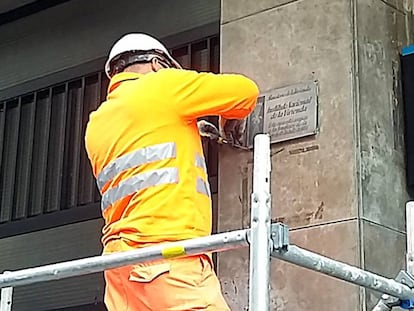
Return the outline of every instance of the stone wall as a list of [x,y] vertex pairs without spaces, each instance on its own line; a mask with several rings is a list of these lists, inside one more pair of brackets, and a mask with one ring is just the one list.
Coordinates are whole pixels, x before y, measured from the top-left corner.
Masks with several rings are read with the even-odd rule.
[[[310,80],[319,81],[319,130],[317,135],[272,145],[272,219],[290,225],[292,243],[316,252],[392,277],[404,264],[405,237],[404,204],[408,198],[405,189],[403,142],[402,106],[399,79],[399,52],[401,47],[411,43],[411,1],[349,0],[299,0],[295,1],[267,0],[254,1],[222,0],[222,37],[221,56],[222,72],[241,72],[254,79],[262,91]],[[378,295],[361,291],[355,286],[278,261],[272,261],[272,273],[271,310],[331,310],[333,305],[342,310],[363,310],[367,299],[369,306],[376,302]],[[252,179],[252,153],[222,147],[220,151],[219,178],[219,232],[250,226],[250,198]],[[218,269],[226,297],[234,310],[242,310],[248,306],[248,254],[247,249],[219,254]]]

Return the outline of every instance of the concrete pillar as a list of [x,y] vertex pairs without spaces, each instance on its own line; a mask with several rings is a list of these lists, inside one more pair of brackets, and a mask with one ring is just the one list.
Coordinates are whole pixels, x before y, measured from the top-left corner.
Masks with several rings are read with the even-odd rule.
[[[404,267],[405,235],[404,204],[408,198],[405,189],[402,104],[399,77],[399,49],[413,42],[410,29],[412,1],[392,0],[257,0],[222,0],[222,27],[221,63],[223,72],[241,72],[256,80],[262,91],[316,79],[319,84],[319,130],[317,135],[272,145],[273,151],[280,151],[272,157],[273,220],[285,222],[291,229],[291,240],[295,244],[342,261],[391,277]],[[355,286],[279,261],[272,261],[271,310],[365,310],[375,304],[378,294],[364,291]],[[249,215],[252,177],[252,153],[222,147],[220,151],[219,178],[219,232],[249,226]],[[225,295],[233,310],[246,310],[248,303],[248,250],[219,254],[218,269]]]

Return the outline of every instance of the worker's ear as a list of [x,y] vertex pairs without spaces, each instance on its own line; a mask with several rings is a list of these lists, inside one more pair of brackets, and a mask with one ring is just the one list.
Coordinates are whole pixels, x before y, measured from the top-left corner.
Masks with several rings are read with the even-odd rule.
[[153,59],[152,57],[151,63],[152,69],[155,73],[156,72],[161,69],[164,68],[165,68],[161,62],[160,62],[158,58],[154,57]]

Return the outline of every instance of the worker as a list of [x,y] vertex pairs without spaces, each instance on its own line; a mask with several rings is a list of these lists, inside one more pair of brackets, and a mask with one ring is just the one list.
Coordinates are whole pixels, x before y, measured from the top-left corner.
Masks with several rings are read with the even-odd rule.
[[[222,74],[204,73],[183,69],[161,42],[149,35],[141,33],[132,33],[122,37],[113,45],[105,66],[105,71],[110,80],[107,97],[97,110],[90,114],[85,135],[86,150],[102,197],[101,208],[104,224],[102,231],[103,254],[118,252],[210,235],[212,227],[211,194],[197,121],[204,116],[220,116],[222,125],[227,121],[242,123],[255,107],[259,87],[250,79],[240,74]],[[173,254],[165,253],[165,259],[108,270],[104,273],[106,285],[104,301],[109,311],[184,310],[230,310],[223,297],[219,281],[215,273],[210,253],[170,258]],[[223,135],[238,137],[239,133],[227,132]]]

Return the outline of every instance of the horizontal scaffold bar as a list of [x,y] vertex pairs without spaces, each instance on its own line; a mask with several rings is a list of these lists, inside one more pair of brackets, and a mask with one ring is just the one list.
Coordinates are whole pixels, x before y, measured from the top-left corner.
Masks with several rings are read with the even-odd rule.
[[204,237],[180,241],[123,252],[92,257],[31,268],[10,272],[0,275],[0,288],[26,285],[41,282],[66,278],[94,273],[127,265],[160,259],[192,255],[208,252],[221,251],[248,246],[247,237],[249,233],[250,229],[245,229],[222,233]]
[[[246,229],[217,234],[211,236],[186,240],[113,254],[98,256],[26,269],[4,273],[0,275],[0,288],[19,286],[89,274],[132,264],[161,259],[193,255],[208,252],[219,252],[249,246],[250,229]],[[402,300],[414,299],[414,291],[407,286],[398,282],[348,264],[340,262],[291,244],[278,250],[273,250],[272,257],[306,268],[361,286],[396,297]]]
[[354,284],[396,297],[402,300],[414,299],[414,291],[407,286],[398,282],[361,269],[357,267],[337,261],[301,248],[295,245],[289,245],[287,249],[273,251],[272,256],[281,260],[322,273],[326,275],[340,279]]

